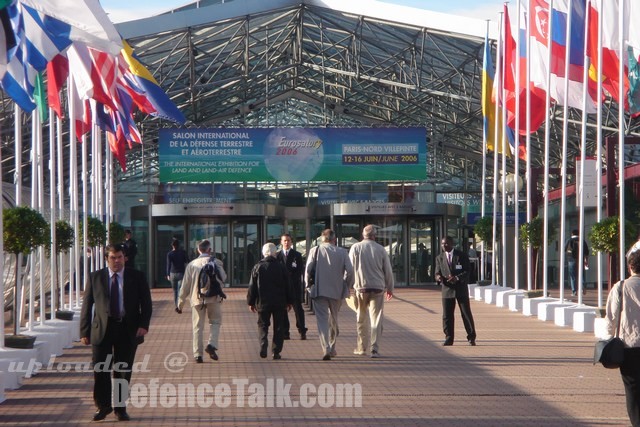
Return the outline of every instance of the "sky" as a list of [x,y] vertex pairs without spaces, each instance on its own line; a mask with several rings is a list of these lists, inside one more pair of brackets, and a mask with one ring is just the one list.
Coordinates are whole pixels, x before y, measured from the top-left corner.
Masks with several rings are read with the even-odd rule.
[[[496,21],[504,3],[502,0],[378,0],[389,3],[463,16]],[[101,0],[100,2],[105,10],[109,14],[111,21],[115,23],[139,19],[150,16],[194,2],[186,0]]]

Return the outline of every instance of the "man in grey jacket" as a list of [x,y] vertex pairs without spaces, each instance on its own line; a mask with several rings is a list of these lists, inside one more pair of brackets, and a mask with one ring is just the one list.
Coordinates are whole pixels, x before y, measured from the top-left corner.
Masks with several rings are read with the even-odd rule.
[[[316,317],[318,331],[322,348],[324,353],[323,360],[329,360],[337,355],[335,348],[336,340],[339,333],[338,324],[338,315],[343,299],[349,295],[349,289],[353,284],[353,268],[346,250],[336,246],[336,236],[334,230],[327,229],[322,232],[320,245],[312,248],[309,253],[306,266],[305,275],[310,296],[313,300],[313,305]],[[309,286],[308,279],[312,271],[315,271],[313,286]]]
[[355,284],[354,284],[357,314],[357,346],[353,354],[364,355],[369,349],[370,343],[370,354],[372,358],[380,357],[378,344],[382,331],[383,307],[385,299],[388,301],[393,297],[394,281],[390,259],[383,246],[375,241],[375,227],[367,224],[362,231],[363,240],[350,247],[349,257],[355,271]]

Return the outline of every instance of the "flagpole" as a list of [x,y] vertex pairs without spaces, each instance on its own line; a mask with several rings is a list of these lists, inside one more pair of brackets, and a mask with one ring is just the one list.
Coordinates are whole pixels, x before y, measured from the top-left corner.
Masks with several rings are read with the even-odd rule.
[[[526,150],[527,154],[526,161],[526,171],[525,175],[526,179],[527,221],[530,224],[533,218],[532,206],[533,200],[531,200],[533,193],[535,183],[532,182],[531,146],[531,93],[530,89],[531,75],[531,71],[530,66],[531,62],[530,47],[530,39],[531,35],[530,28],[530,11],[525,19],[526,25],[526,114]],[[527,245],[527,290],[533,290],[533,250],[531,245]]]
[[[544,169],[544,198],[543,239],[543,295],[546,297],[548,293],[548,258],[549,238],[548,234],[549,224],[549,170],[550,148],[550,122],[551,118],[549,113],[551,101],[550,89],[551,81],[551,73],[550,66],[552,59],[552,42],[551,38],[553,21],[549,18],[547,43],[548,53],[548,62],[546,87],[545,110],[547,114],[545,125]],[[548,16],[551,17],[553,9],[553,0],[549,0]]]
[[[584,178],[586,157],[587,107],[587,101],[589,94],[589,79],[588,72],[590,63],[587,46],[588,46],[589,16],[588,9],[585,9],[585,16],[584,47],[583,51],[584,55],[583,70],[583,88],[581,134],[580,156],[581,160],[579,175],[579,182],[576,182],[576,197],[578,197],[579,217],[579,237],[580,241],[579,250],[580,269],[578,271],[578,283],[582,285],[585,273],[584,270],[584,250],[582,242],[584,241],[584,226],[585,222],[584,213]],[[578,304],[583,305],[583,296],[584,290],[578,294]]]
[[507,126],[507,117],[506,92],[504,84],[506,73],[506,36],[507,32],[506,11],[503,14],[502,37],[502,44],[501,49],[503,60],[501,66],[502,71],[500,84],[501,92],[501,96],[498,102],[501,107],[501,145],[502,149],[501,158],[502,162],[501,167],[501,180],[502,185],[501,194],[501,210],[502,214],[501,227],[501,246],[500,257],[502,270],[500,280],[502,287],[507,287],[507,241],[506,230],[507,220],[506,179],[507,168],[506,167],[506,153],[510,148],[508,143],[506,130]]
[[500,89],[502,85],[501,81],[502,77],[502,57],[501,53],[502,47],[502,39],[503,13],[500,13],[499,24],[499,37],[496,52],[496,71],[495,75],[494,86],[498,88],[496,95],[496,115],[494,134],[494,162],[493,197],[493,211],[492,234],[492,286],[496,286],[496,277],[498,272],[497,241],[497,211],[498,189],[498,148],[501,144],[500,140],[501,130],[499,124],[499,119],[501,112],[498,108],[500,104]]
[[624,71],[626,53],[625,44],[625,29],[624,16],[625,2],[621,1],[619,4],[618,26],[619,30],[619,57],[620,63],[618,68],[619,72],[619,79],[618,92],[619,98],[618,121],[619,125],[618,140],[618,168],[619,190],[619,255],[619,276],[622,281],[626,275],[625,268],[625,195],[625,173],[624,163],[625,157],[624,153],[625,137],[625,101],[624,80],[625,76]]
[[[559,241],[563,248],[559,252],[559,298],[562,303],[564,300],[564,281],[565,279],[564,268],[566,260],[564,246],[566,238],[566,217],[567,175],[568,137],[569,92],[569,78],[571,39],[571,28],[573,4],[573,0],[569,0],[568,5],[566,30],[565,35],[565,46],[563,92],[564,92],[562,131],[562,149],[561,172],[561,187],[560,210],[560,236]],[[549,67],[551,70],[551,62],[549,62]],[[550,39],[552,33],[550,31]]]
[[52,318],[55,317],[57,302],[57,268],[56,261],[57,257],[56,244],[56,215],[55,192],[56,185],[55,142],[55,133],[53,109],[49,106],[49,196],[50,218],[50,235],[51,241],[50,274],[51,308]]
[[516,7],[517,15],[517,26],[516,51],[515,55],[516,63],[516,77],[515,82],[516,86],[515,99],[515,134],[514,173],[515,177],[514,186],[514,274],[514,289],[519,291],[519,255],[520,251],[519,232],[519,185],[520,175],[519,168],[520,146],[520,115],[521,75],[520,77],[521,69],[520,52],[519,54],[521,40],[520,36],[521,14],[521,4],[519,0]]
[[[483,129],[483,139],[482,162],[481,200],[481,218],[484,218],[485,214],[486,194],[486,180],[487,158],[486,158],[488,142],[487,138],[488,132]],[[486,249],[484,239],[481,243],[481,259],[482,261],[479,266],[480,276],[480,280],[485,280],[486,261]],[[490,55],[489,40],[488,36],[489,34],[489,25],[490,21],[486,19],[486,26],[485,47],[484,51],[486,55]],[[486,64],[487,58],[484,58],[483,69],[484,69],[483,78],[486,78],[485,74],[489,71],[486,68]],[[485,83],[483,84],[483,89],[488,90]],[[487,126],[486,120],[483,127]],[[485,111],[485,117],[489,115]],[[483,93],[483,101],[486,101],[484,97]]]
[[[603,119],[602,108],[602,71],[603,63],[602,54],[603,4],[603,0],[595,0],[599,3],[597,42],[597,95],[596,99],[597,103],[596,134],[596,163],[597,181],[596,194],[597,200],[596,219],[598,223],[603,219],[602,204],[603,200],[602,181],[602,123]],[[596,282],[598,297],[598,307],[603,307],[602,270],[603,272],[603,260],[601,251],[596,253],[597,273],[597,282]]]

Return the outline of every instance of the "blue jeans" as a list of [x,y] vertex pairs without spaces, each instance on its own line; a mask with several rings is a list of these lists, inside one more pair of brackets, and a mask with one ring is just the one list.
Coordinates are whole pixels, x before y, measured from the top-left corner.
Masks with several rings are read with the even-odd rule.
[[[577,292],[576,286],[578,273],[577,268],[578,263],[572,256],[568,256],[568,261],[567,259],[568,266],[569,280],[572,292],[573,293]],[[584,275],[583,277],[583,289],[584,287]]]
[[170,277],[171,286],[172,286],[174,293],[174,303],[177,308],[178,302],[178,298],[179,292],[183,278],[184,274],[182,273],[170,273],[169,277]]

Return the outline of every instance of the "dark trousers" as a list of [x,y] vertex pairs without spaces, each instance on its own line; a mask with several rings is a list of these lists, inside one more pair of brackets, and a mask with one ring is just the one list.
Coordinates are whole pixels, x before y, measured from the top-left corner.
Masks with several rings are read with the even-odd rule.
[[286,307],[281,307],[279,308],[269,308],[261,309],[258,313],[259,341],[260,342],[261,352],[266,352],[268,347],[268,334],[271,318],[273,318],[273,329],[272,352],[274,354],[278,354],[282,351],[284,339],[284,319],[287,315]]
[[[137,345],[129,339],[129,334],[124,321],[118,322],[109,318],[104,340],[98,345],[93,345],[94,383],[94,402],[99,409],[113,406],[117,409],[125,407],[125,402],[128,396],[128,387],[131,377],[131,369],[135,356]],[[113,369],[113,378],[118,379],[124,379],[126,383],[119,382],[112,405],[112,388],[111,375],[114,364],[117,369]]]
[[[299,333],[305,333],[307,330],[305,320],[304,310],[302,306],[302,285],[293,288],[293,298],[292,307],[295,314],[296,320],[296,327]],[[289,335],[290,331],[290,323],[288,315],[285,314],[284,321],[284,336]]]
[[624,350],[624,362],[620,369],[621,375],[625,389],[627,411],[633,427],[640,427],[640,348],[628,348]]
[[443,312],[443,328],[446,340],[453,342],[454,340],[454,314],[457,301],[459,306],[465,329],[467,333],[467,340],[476,340],[476,334],[474,322],[470,306],[470,302],[468,294],[459,296],[457,294],[455,298],[442,298]]

